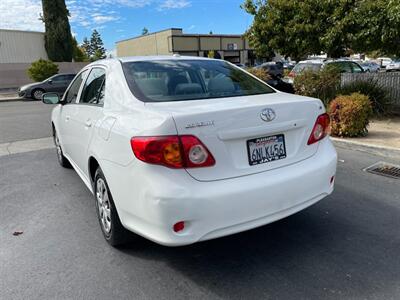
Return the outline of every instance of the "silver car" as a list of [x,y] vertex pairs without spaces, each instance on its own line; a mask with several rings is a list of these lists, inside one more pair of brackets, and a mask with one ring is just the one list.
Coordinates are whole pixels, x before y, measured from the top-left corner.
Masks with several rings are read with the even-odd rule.
[[360,64],[364,71],[367,72],[375,73],[379,71],[380,67],[377,63],[369,61],[365,61],[367,62],[361,62]]

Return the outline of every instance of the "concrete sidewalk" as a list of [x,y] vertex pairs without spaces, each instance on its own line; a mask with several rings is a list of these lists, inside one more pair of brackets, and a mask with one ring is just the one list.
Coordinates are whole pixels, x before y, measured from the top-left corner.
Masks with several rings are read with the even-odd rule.
[[366,137],[348,138],[341,138],[331,137],[336,146],[377,154],[397,159],[400,159],[400,117],[394,117],[382,120],[372,120],[368,129],[369,133]]
[[6,89],[0,89],[0,102],[5,101],[3,102],[11,101],[15,101],[24,100],[18,96],[18,93],[16,88],[8,88]]

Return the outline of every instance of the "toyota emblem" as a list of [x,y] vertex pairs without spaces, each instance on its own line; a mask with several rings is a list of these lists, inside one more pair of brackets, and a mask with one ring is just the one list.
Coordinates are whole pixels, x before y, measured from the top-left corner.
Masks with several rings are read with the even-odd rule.
[[260,114],[261,119],[266,122],[269,122],[274,120],[276,116],[276,114],[274,110],[270,108],[266,108],[262,110]]

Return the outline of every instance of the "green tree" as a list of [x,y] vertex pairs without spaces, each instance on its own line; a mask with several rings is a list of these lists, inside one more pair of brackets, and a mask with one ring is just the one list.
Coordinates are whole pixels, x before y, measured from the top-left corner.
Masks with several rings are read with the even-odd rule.
[[88,61],[88,57],[84,51],[82,47],[79,46],[77,41],[74,36],[72,39],[73,43],[73,60],[76,62],[81,62]]
[[104,47],[104,45],[100,35],[98,31],[97,30],[93,30],[92,35],[90,41],[90,50],[92,54],[89,58],[93,61],[100,59],[102,59],[106,57],[106,50]]
[[39,60],[32,63],[30,67],[27,71],[29,77],[33,80],[37,82],[42,81],[53,75],[57,74],[59,69],[57,65],[51,61],[47,60],[39,59]]
[[378,51],[382,53],[398,55],[400,48],[400,5],[398,0],[333,0],[329,1],[315,0],[246,0],[242,5],[243,9],[254,16],[254,20],[246,35],[258,56],[270,56],[273,50],[297,60],[311,54],[319,54],[323,52],[334,58],[342,56],[351,51],[363,52]]
[[89,58],[93,55],[93,51],[92,51],[90,42],[86,36],[83,40],[83,42],[81,46],[81,47],[87,57]]
[[145,26],[142,30],[142,35],[146,35],[150,32],[149,31]]
[[69,12],[66,7],[64,0],[42,0],[43,14],[41,18],[45,24],[45,47],[50,60],[58,62],[66,61],[68,62],[72,61],[73,51],[72,37],[71,32],[70,25],[68,20]]
[[397,0],[371,0],[367,1],[358,1],[357,8],[352,12],[353,16],[357,21],[354,27],[355,27],[353,39],[353,50],[360,52],[373,52],[378,53],[381,55],[387,55],[400,57],[400,2]]

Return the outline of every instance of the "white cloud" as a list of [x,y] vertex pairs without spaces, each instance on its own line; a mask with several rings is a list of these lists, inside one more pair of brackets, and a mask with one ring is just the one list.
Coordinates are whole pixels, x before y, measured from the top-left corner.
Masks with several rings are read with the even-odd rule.
[[[70,13],[70,22],[73,27],[78,25],[89,29],[100,25],[103,26],[108,23],[113,22],[121,22],[124,20],[117,9],[122,7],[136,9],[148,6],[157,10],[162,11],[174,9],[182,9],[191,5],[191,0],[78,0],[67,0],[66,3]],[[42,9],[41,0],[0,0],[0,28],[6,29],[10,29],[40,31],[44,31],[44,23],[39,19],[42,13]]]
[[113,21],[117,20],[120,18],[117,16],[109,15],[93,14],[92,17],[93,22],[96,24],[102,24]]
[[1,14],[0,19],[0,28],[7,29],[27,30],[36,31],[44,31],[44,23],[39,19],[42,12],[42,6],[40,0],[0,0],[0,10]]
[[187,7],[191,5],[191,2],[187,0],[164,0],[158,7],[159,10],[174,9],[179,9]]

